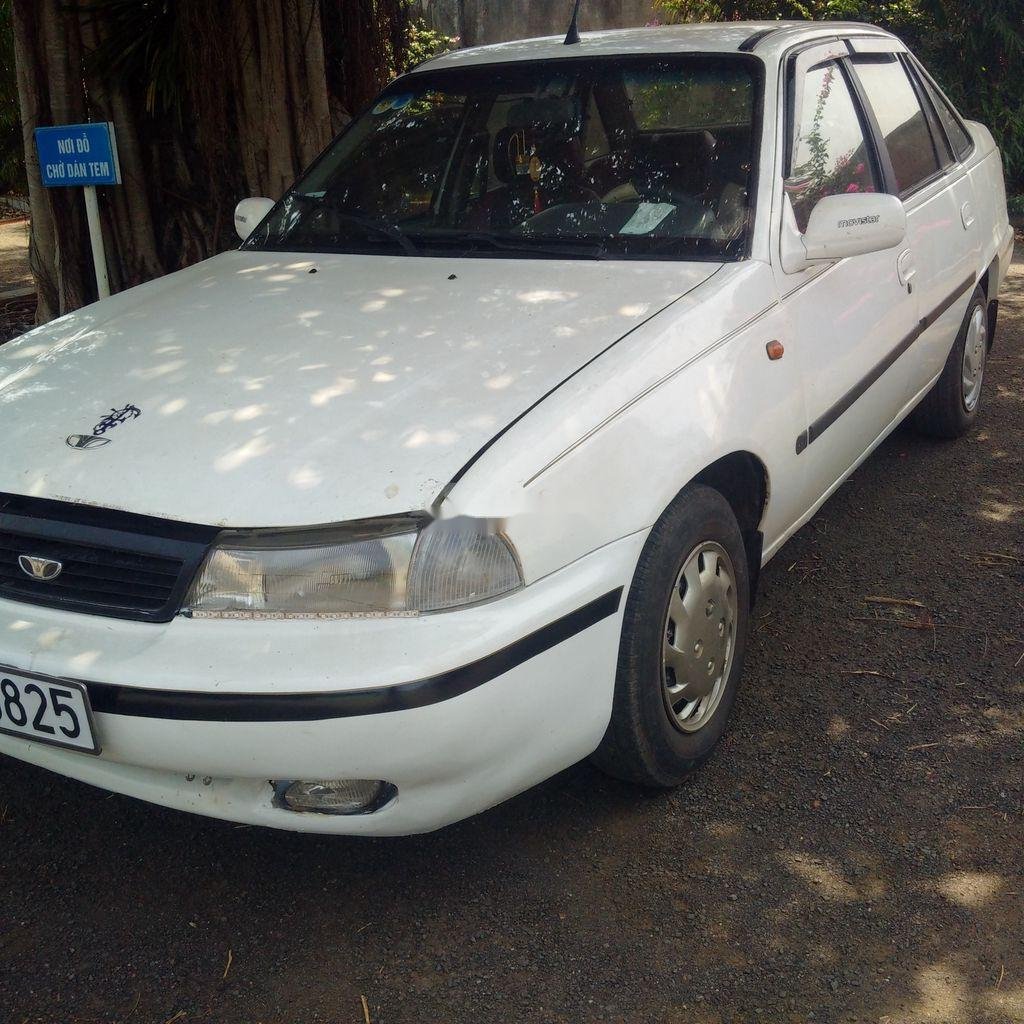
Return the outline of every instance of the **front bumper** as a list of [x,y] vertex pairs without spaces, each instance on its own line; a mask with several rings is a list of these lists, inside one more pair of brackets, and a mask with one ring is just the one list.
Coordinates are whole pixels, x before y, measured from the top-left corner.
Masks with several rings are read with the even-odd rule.
[[[109,620],[0,600],[0,663],[14,670],[87,682],[102,754],[93,756],[0,735],[0,752],[101,787],[176,808],[245,823],[298,830],[369,835],[394,835],[429,831],[486,809],[585,757],[597,747],[609,720],[624,597],[645,536],[640,534],[613,543],[510,597],[456,612],[406,619],[269,622],[176,619],[164,625]],[[275,805],[271,780],[381,778],[397,786],[398,796],[373,814],[341,817],[294,812]]]

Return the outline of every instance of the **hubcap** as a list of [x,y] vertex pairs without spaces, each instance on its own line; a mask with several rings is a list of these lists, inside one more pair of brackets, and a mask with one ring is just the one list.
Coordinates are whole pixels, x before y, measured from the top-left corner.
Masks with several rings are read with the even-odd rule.
[[968,412],[973,412],[979,401],[982,387],[987,349],[987,319],[984,307],[980,305],[975,308],[969,321],[964,350],[962,370],[962,393],[964,406]]
[[664,629],[662,679],[663,694],[671,720],[683,732],[696,732],[710,720],[719,704],[732,666],[738,605],[733,565],[727,552],[717,543],[705,542],[696,547],[684,561],[670,598]]

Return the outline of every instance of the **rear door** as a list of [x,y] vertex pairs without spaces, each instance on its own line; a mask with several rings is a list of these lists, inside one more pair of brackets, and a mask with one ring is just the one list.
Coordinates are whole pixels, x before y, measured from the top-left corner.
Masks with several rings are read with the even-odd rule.
[[975,280],[981,254],[971,183],[939,120],[938,114],[904,52],[859,52],[851,58],[853,72],[874,117],[894,179],[895,190],[905,205],[908,225],[899,271],[914,296],[919,321],[917,338],[891,371],[900,382],[908,401],[926,388],[941,371],[959,329]]

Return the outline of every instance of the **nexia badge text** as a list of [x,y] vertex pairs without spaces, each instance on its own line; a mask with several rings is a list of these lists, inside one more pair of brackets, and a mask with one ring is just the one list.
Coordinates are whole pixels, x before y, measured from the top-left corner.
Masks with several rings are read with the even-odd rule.
[[877,215],[868,215],[852,218],[842,219],[837,222],[837,227],[841,229],[843,228],[874,224],[879,222],[881,216]]

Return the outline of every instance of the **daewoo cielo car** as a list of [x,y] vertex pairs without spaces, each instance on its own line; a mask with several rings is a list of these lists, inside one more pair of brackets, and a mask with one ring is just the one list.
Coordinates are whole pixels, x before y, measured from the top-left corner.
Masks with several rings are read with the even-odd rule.
[[711,754],[735,702],[759,569],[904,417],[941,438],[962,435],[978,417],[986,360],[1012,244],[999,155],[986,128],[964,120],[900,40],[866,24],[729,23],[520,42],[447,54],[394,81],[277,203],[249,198],[237,210],[242,247],[59,319],[0,349],[0,751],[117,792],[221,818],[293,829],[381,835],[428,831],[482,810],[591,755],[604,770],[649,787],[673,787]]

